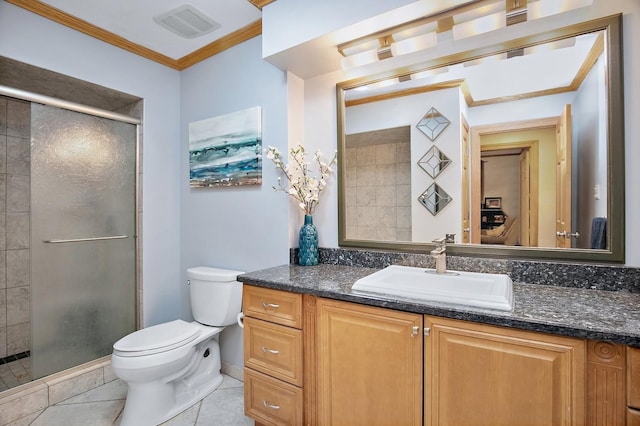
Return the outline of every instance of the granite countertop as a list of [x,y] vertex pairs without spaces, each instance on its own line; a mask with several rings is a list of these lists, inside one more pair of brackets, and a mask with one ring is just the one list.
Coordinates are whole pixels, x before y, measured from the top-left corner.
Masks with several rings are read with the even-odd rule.
[[351,287],[355,281],[374,272],[379,269],[352,266],[321,264],[314,266],[285,265],[243,274],[238,277],[238,281],[262,287],[276,289],[416,313],[478,322],[495,325],[583,338],[605,340],[640,347],[640,294],[621,291],[607,291],[536,284],[514,283],[515,310],[509,312],[433,302],[425,302],[395,297],[367,296],[351,292]]

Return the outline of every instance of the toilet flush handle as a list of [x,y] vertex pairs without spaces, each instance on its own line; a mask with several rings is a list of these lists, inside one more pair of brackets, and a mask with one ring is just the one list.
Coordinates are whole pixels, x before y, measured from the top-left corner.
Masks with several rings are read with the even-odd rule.
[[244,328],[244,324],[243,320],[244,316],[243,312],[240,312],[237,316],[237,321],[238,325],[242,328]]

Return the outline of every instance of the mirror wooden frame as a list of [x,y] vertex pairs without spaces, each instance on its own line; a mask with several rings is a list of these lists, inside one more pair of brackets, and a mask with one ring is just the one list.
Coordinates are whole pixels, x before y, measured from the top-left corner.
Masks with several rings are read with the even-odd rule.
[[607,156],[608,178],[608,250],[571,249],[567,248],[547,248],[487,245],[453,244],[447,246],[447,250],[450,254],[483,257],[610,263],[625,263],[625,236],[624,223],[625,219],[624,122],[623,72],[622,53],[622,14],[610,16],[528,36],[485,47],[438,58],[413,66],[377,75],[341,82],[336,85],[338,146],[338,218],[339,246],[348,247],[409,252],[427,252],[433,248],[434,244],[427,242],[406,242],[346,239],[346,193],[344,152],[346,152],[345,139],[345,91],[354,88],[391,78],[463,62],[494,54],[503,53],[510,50],[602,30],[607,30],[607,42],[606,49],[608,69],[606,80],[608,87],[608,147]]

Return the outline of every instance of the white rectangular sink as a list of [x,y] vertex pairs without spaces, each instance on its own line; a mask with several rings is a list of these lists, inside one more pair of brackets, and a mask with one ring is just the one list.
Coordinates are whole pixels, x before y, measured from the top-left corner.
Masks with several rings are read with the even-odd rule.
[[392,265],[358,280],[352,287],[352,291],[368,293],[383,294],[420,300],[441,302],[508,311],[513,310],[513,288],[512,281],[507,275],[466,272],[460,271],[449,271],[439,275],[435,270],[429,269],[396,265]]

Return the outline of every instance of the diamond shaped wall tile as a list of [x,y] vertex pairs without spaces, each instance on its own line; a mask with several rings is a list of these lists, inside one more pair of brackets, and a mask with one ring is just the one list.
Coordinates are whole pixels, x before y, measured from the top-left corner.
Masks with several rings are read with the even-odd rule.
[[440,113],[436,109],[432,107],[425,115],[416,126],[421,131],[433,142],[445,129],[450,123],[450,121]]
[[452,161],[441,151],[434,145],[427,152],[418,162],[418,165],[429,174],[432,178],[436,178]]
[[444,209],[444,207],[452,201],[451,196],[444,191],[440,186],[434,183],[428,187],[418,198],[421,204],[434,216]]

